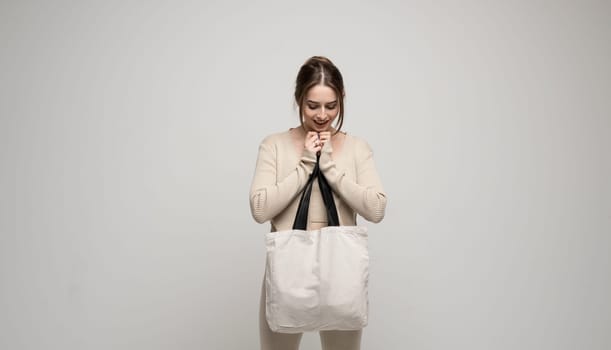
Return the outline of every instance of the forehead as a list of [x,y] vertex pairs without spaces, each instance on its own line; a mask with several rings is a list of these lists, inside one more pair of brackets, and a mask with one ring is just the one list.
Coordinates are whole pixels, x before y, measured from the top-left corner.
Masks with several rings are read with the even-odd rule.
[[336,100],[337,96],[334,90],[330,87],[318,84],[320,85],[316,85],[309,89],[306,95],[306,100],[309,100],[320,103],[328,103]]

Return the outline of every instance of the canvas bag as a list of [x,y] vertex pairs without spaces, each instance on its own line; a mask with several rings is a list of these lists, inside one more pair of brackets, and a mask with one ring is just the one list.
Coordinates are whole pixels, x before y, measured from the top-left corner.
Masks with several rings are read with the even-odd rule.
[[[266,303],[266,318],[270,328],[273,332],[292,333],[326,330],[357,330],[366,326],[368,321],[368,296],[369,258],[367,244],[367,228],[362,226],[340,226],[331,189],[319,168],[318,159],[316,165],[303,190],[292,230],[270,232],[266,234],[267,261],[265,281]],[[309,205],[313,182],[317,178],[326,208],[329,226],[316,230],[306,230]]]

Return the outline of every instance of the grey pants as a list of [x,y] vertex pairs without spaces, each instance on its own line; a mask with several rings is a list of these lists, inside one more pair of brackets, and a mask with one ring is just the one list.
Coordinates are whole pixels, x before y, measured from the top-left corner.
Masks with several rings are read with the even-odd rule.
[[[268,325],[265,315],[265,290],[263,284],[260,301],[259,319],[260,337],[261,350],[298,350],[300,342],[302,337],[302,333],[295,334],[279,333],[271,331]],[[359,350],[361,341],[362,329],[355,331],[319,331],[320,335],[322,350]]]

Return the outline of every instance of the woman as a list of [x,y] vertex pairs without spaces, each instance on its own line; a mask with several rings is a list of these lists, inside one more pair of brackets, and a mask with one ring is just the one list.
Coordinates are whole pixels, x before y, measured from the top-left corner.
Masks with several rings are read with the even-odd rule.
[[[377,223],[385,216],[386,197],[376,170],[369,145],[363,140],[340,131],[344,118],[344,100],[345,94],[342,75],[335,65],[326,57],[314,56],[307,60],[300,69],[297,77],[294,97],[299,109],[301,126],[268,136],[261,142],[250,194],[250,204],[253,217],[259,223],[271,221],[271,231],[291,230],[299,201],[299,195],[313,170],[319,152],[319,167],[332,188],[341,226],[356,226],[356,213],[369,221]],[[302,334],[277,333],[270,330],[265,317],[265,289],[261,295],[260,320],[260,337],[262,350],[287,350],[298,349]],[[322,350],[354,350],[360,348],[361,330],[353,331],[320,331]],[[312,186],[307,229],[318,229],[327,225],[327,215],[318,186]]]

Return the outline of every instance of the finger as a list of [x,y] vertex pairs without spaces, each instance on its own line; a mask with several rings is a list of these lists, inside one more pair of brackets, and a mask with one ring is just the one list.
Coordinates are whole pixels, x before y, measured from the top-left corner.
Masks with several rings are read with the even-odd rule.
[[314,135],[315,136],[311,136],[306,138],[304,143],[307,145],[310,144],[314,143],[317,139],[318,138]]
[[323,145],[316,137],[312,137],[311,139],[305,141],[305,148],[309,150],[309,151],[316,152],[321,149]]

